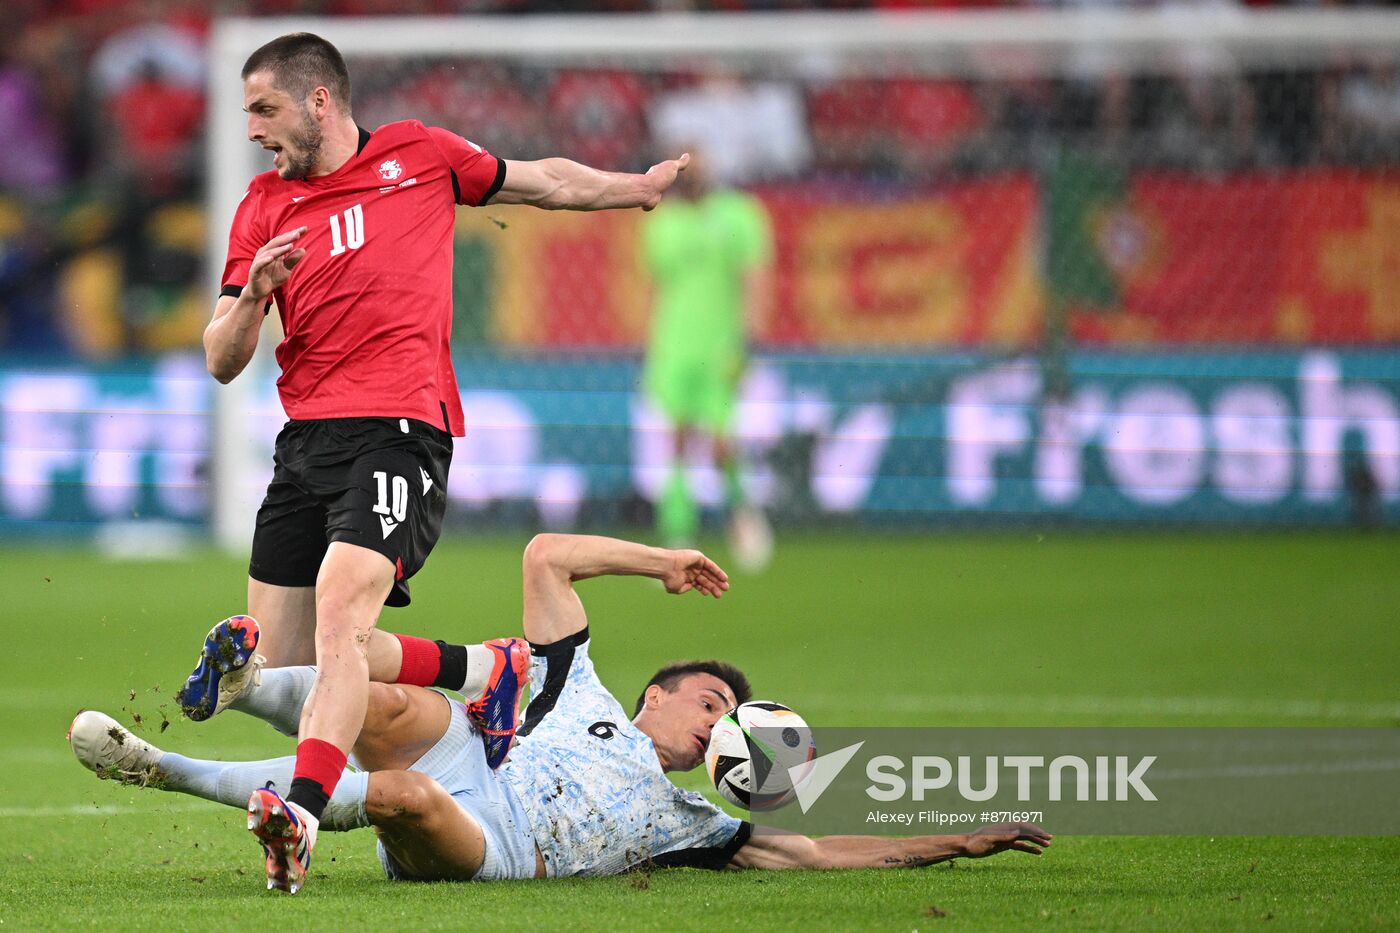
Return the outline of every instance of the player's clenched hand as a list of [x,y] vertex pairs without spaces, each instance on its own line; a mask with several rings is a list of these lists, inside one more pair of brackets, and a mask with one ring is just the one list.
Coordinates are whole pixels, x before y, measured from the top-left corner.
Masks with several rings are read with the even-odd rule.
[[246,289],[255,300],[262,301],[275,290],[285,284],[289,278],[292,270],[306,255],[306,250],[295,246],[296,241],[308,230],[303,226],[273,238],[256,253],[251,265]]
[[681,594],[694,590],[719,599],[729,587],[727,574],[715,563],[697,550],[677,550],[671,552],[672,564],[661,579],[669,593]]
[[647,172],[645,177],[652,189],[653,197],[648,198],[642,205],[644,211],[650,211],[660,202],[663,194],[675,181],[680,172],[684,171],[690,161],[690,153],[684,153],[677,159],[663,161],[652,166]]
[[1014,850],[1039,855],[1044,847],[1049,846],[1053,837],[1038,825],[1031,823],[1001,823],[985,826],[968,835],[963,854],[968,857],[980,858],[1008,850]]

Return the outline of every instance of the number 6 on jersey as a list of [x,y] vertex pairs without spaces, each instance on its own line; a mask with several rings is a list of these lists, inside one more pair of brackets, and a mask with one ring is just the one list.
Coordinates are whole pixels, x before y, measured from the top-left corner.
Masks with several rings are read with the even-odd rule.
[[331,257],[338,256],[349,250],[359,249],[364,243],[364,222],[362,205],[358,203],[343,212],[345,224],[344,241],[342,239],[340,216],[332,214],[329,219],[332,239]]

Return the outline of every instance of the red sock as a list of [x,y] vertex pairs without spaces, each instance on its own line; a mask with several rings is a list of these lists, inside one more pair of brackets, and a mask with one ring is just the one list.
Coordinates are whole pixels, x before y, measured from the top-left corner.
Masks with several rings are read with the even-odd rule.
[[314,738],[303,740],[298,744],[292,784],[287,799],[307,810],[315,819],[319,820],[341,777],[347,761],[347,754],[328,742]]
[[396,683],[423,686],[433,686],[439,675],[441,666],[441,649],[437,643],[428,639],[396,634],[403,651],[402,665]]

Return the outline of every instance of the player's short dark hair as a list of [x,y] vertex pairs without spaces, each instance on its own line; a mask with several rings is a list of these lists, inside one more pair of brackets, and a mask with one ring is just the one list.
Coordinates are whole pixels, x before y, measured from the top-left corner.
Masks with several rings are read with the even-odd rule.
[[739,704],[747,702],[753,695],[747,676],[732,664],[716,660],[674,662],[662,668],[650,678],[637,701],[634,716],[642,710],[645,701],[646,689],[653,685],[658,685],[668,692],[673,692],[681,681],[691,675],[700,673],[709,674],[725,682],[731,688]]
[[272,73],[275,86],[299,101],[304,99],[318,86],[325,86],[345,114],[351,112],[351,85],[347,66],[339,50],[327,40],[311,33],[291,33],[270,41],[252,53],[243,66],[241,77],[245,80],[255,72],[268,71]]

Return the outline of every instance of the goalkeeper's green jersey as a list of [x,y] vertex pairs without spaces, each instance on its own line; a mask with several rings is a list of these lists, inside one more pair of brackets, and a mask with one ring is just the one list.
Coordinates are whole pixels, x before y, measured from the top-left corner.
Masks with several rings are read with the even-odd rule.
[[736,191],[719,191],[695,201],[667,200],[645,218],[643,233],[644,260],[656,290],[650,348],[653,366],[664,359],[725,358],[743,357],[745,336],[744,280],[746,271],[771,261],[772,239],[767,214],[759,199]]

